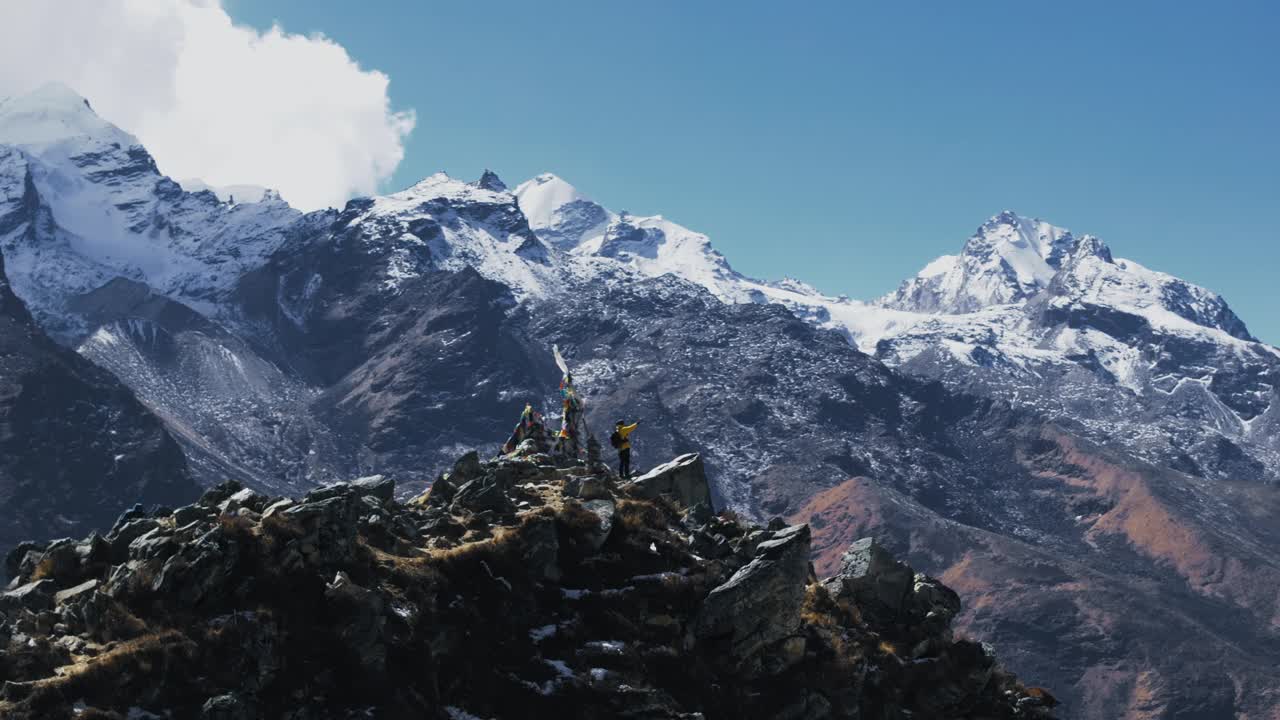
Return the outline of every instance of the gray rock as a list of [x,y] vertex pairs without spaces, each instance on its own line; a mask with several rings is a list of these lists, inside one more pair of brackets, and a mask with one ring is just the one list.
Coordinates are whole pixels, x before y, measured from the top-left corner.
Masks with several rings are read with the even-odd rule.
[[129,557],[141,560],[166,559],[178,551],[179,547],[177,542],[164,527],[156,526],[129,544]]
[[40,557],[38,563],[46,577],[51,577],[62,584],[79,580],[81,564],[81,556],[74,541],[70,539],[60,539],[50,543]]
[[244,488],[234,493],[218,505],[219,511],[225,514],[233,514],[241,508],[248,508],[259,511],[266,505],[266,498],[250,489]]
[[671,495],[687,507],[693,507],[699,504],[712,505],[711,493],[703,462],[699,454],[693,453],[680,456],[665,464],[659,466],[628,484],[641,497],[652,499],[662,495]]
[[54,598],[54,602],[58,605],[63,605],[74,604],[82,600],[97,589],[100,583],[99,579],[91,579],[72,587],[55,593]]
[[214,512],[202,505],[198,504],[193,504],[180,507],[175,510],[173,514],[174,522],[176,527],[182,527],[199,520],[209,520],[214,516]]
[[457,491],[458,487],[447,477],[441,476],[434,481],[424,496],[420,496],[420,499],[416,502],[434,507],[441,507],[451,503]]
[[351,483],[352,488],[361,496],[373,497],[382,502],[391,502],[395,496],[396,485],[395,481],[382,475],[374,475],[357,479]]
[[43,546],[33,541],[28,540],[20,543],[7,553],[5,560],[5,569],[8,576],[12,578],[18,576],[28,554],[32,553],[38,556],[42,550]]
[[852,600],[866,617],[882,621],[897,620],[903,613],[911,610],[910,601],[915,582],[915,573],[909,566],[896,560],[893,555],[873,538],[864,538],[852,543],[842,558],[840,572],[823,583],[836,598],[846,597]]
[[603,480],[596,477],[586,477],[581,479],[578,491],[578,497],[584,500],[606,499],[612,497],[612,494]]
[[106,563],[110,562],[112,554],[111,544],[94,531],[86,540],[76,545],[76,552],[79,557],[81,565],[87,564]]
[[0,606],[7,610],[22,608],[34,611],[47,610],[53,606],[53,593],[57,586],[52,580],[42,579],[30,582],[15,589],[0,594]]
[[286,498],[271,504],[262,512],[262,519],[266,519],[282,513],[292,507],[296,504],[294,500]]
[[258,717],[256,705],[252,700],[233,693],[229,693],[209,698],[203,705],[201,711],[201,720],[253,720]]
[[912,598],[912,610],[916,617],[932,619],[946,627],[961,610],[961,600],[957,593],[934,578],[924,574],[915,574]]
[[461,457],[456,461],[449,475],[449,479],[455,487],[467,481],[483,475],[483,467],[479,459],[478,451],[472,450]]
[[506,512],[512,509],[510,500],[502,488],[485,478],[479,478],[469,481],[459,487],[452,501],[452,508],[463,508],[476,512],[482,512],[490,510],[500,512]]
[[312,520],[312,521],[329,522],[341,521],[347,515],[348,503],[345,496],[332,496],[318,501],[310,501],[295,505],[285,510],[283,514],[288,518],[301,521]]
[[226,596],[232,589],[230,585],[235,573],[238,550],[236,543],[214,530],[189,544],[183,546],[180,552],[168,558],[152,583],[152,591],[166,596],[166,600],[178,607],[191,608],[206,602],[214,602]]
[[588,500],[582,504],[584,508],[598,517],[600,521],[599,525],[587,538],[593,550],[598,550],[605,544],[612,529],[616,506],[613,500],[607,499]]
[[345,498],[352,495],[354,491],[349,483],[342,482],[324,486],[315,490],[308,492],[303,499],[303,503],[314,503],[339,498]]
[[107,536],[107,540],[111,543],[113,560],[121,562],[127,558],[129,546],[134,540],[159,526],[160,522],[152,518],[142,518],[129,521],[113,531]]
[[728,581],[712,590],[704,602],[696,621],[695,636],[706,639],[728,635],[730,639],[730,657],[740,662],[764,647],[793,635],[800,625],[800,612],[809,571],[810,531],[808,525],[797,525],[778,531],[771,539],[761,543],[753,560],[734,574]]
[[203,505],[210,508],[216,508],[224,501],[236,493],[242,490],[243,486],[238,482],[233,480],[227,480],[208,490],[201,496],[198,502]]

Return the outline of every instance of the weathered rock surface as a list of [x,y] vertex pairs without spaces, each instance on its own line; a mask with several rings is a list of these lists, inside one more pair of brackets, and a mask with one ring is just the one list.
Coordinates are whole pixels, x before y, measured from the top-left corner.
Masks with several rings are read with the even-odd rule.
[[[193,717],[224,720],[374,717],[452,719],[460,717],[537,718],[1048,718],[1052,701],[1044,692],[1028,690],[997,665],[988,647],[952,638],[948,623],[959,601],[940,583],[911,573],[892,623],[879,620],[880,597],[849,592],[899,572],[902,566],[873,543],[853,553],[846,572],[822,584],[809,571],[810,527],[776,522],[762,528],[666,497],[650,500],[644,488],[586,468],[560,470],[528,460],[467,461],[454,472],[464,482],[451,503],[430,502],[434,492],[401,505],[389,479],[366,479],[323,487],[296,501],[247,494],[232,483],[212,490],[194,505],[147,516],[129,510],[107,537],[23,544],[13,586],[0,602],[0,716],[17,720],[79,717]],[[466,503],[468,485],[502,496],[502,508]]]
[[671,495],[685,505],[690,507],[700,504],[712,505],[712,498],[710,488],[701,456],[695,452],[678,457],[667,463],[658,466],[631,482],[636,491],[641,497],[652,499],[664,495]]
[[805,585],[809,575],[810,531],[808,525],[797,525],[780,530],[756,546],[754,558],[723,584],[713,589],[705,601],[696,626],[696,635],[705,639],[727,634],[730,642],[729,653],[734,659],[741,660],[751,656],[763,647],[789,636],[798,629]]

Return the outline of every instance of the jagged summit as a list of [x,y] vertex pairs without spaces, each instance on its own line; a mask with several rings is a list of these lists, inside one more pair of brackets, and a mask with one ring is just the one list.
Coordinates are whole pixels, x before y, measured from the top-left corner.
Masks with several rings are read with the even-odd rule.
[[496,192],[507,192],[508,188],[498,175],[489,169],[485,169],[481,177],[477,182],[477,186],[484,189]]
[[1047,288],[1057,273],[1074,258],[1086,253],[1110,263],[1110,254],[1106,247],[1090,236],[1077,237],[1070,232],[1038,219],[1021,216],[1011,211],[1004,211],[985,221],[966,242],[960,255],[940,257],[879,302],[886,307],[919,312],[968,313],[988,307],[1022,301]]

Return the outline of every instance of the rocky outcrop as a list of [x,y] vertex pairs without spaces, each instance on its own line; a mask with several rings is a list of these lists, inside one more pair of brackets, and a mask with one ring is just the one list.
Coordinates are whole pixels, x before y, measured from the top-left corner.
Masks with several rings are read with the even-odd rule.
[[729,656],[740,661],[754,656],[760,649],[789,637],[798,630],[805,585],[810,573],[809,567],[810,532],[808,525],[796,525],[777,531],[756,546],[753,559],[722,584],[713,589],[704,602],[695,627],[695,635],[703,639],[727,635]]
[[810,528],[776,521],[762,528],[666,497],[651,501],[641,485],[621,482],[603,469],[555,467],[539,456],[481,462],[473,455],[438,482],[500,495],[504,502],[475,504],[461,488],[447,498],[434,490],[402,505],[389,478],[370,477],[320,488],[299,499],[266,497],[227,482],[175,511],[129,510],[104,537],[23,544],[21,558],[9,558],[16,578],[0,600],[0,715],[18,720],[80,716],[321,719],[350,717],[697,718],[1050,718],[1048,695],[1025,688],[996,664],[989,647],[953,638],[948,625],[955,595],[927,577],[887,594],[898,609],[889,620],[866,590],[894,584],[902,566],[872,542],[855,547],[843,572],[823,583],[809,569]]
[[653,499],[663,495],[670,495],[688,507],[703,504],[711,506],[712,497],[703,462],[700,455],[696,453],[682,455],[667,463],[658,466],[631,482],[636,492],[642,497]]

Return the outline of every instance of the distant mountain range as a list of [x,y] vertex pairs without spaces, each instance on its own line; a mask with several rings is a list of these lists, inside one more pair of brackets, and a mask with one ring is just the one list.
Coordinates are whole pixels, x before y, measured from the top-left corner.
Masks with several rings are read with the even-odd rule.
[[[255,203],[168,180],[138,141],[97,116],[87,102],[66,88],[51,85],[29,96],[0,102],[0,243],[12,287],[44,335],[114,374],[140,401],[141,423],[155,423],[157,444],[182,449],[165,474],[210,485],[230,477],[266,491],[291,492],[374,472],[394,475],[404,488],[423,487],[467,448],[494,453],[528,401],[552,411],[558,405],[550,344],[564,348],[587,399],[589,424],[601,436],[616,417],[641,418],[636,450],[643,465],[692,449],[703,453],[719,500],[752,517],[781,515],[813,523],[817,563],[829,567],[852,538],[873,532],[917,566],[962,591],[967,629],[997,643],[1015,671],[1067,698],[1070,718],[1266,716],[1279,710],[1280,550],[1280,351],[1255,340],[1220,296],[1117,257],[1101,241],[1007,212],[985,222],[956,255],[939,258],[889,296],[871,302],[829,297],[798,281],[765,282],[738,274],[704,236],[665,219],[612,212],[551,174],[509,188],[492,172],[470,184],[438,174],[392,196],[352,199],[344,209],[301,214],[269,190]],[[73,479],[89,488],[102,481],[96,466]],[[5,482],[29,487],[33,477],[11,469]],[[93,428],[108,453],[119,441]],[[49,428],[28,425],[23,437],[41,437]]]

